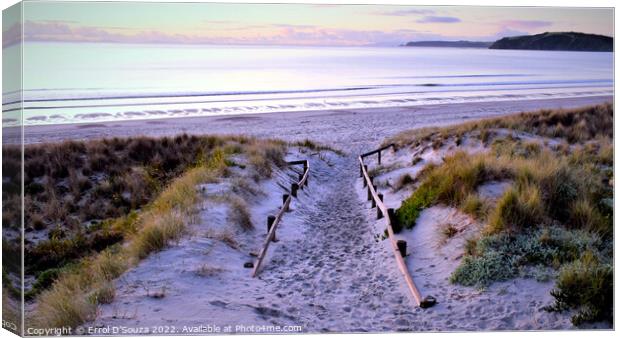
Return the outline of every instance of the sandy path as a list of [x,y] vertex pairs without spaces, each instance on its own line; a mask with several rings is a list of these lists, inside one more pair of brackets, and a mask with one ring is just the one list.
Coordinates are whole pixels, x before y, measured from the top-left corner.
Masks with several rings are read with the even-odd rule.
[[331,168],[318,168],[314,184],[321,184],[320,196],[316,196],[309,204],[300,206],[295,212],[299,214],[299,221],[306,225],[300,240],[280,247],[274,252],[273,263],[264,269],[260,278],[277,290],[289,290],[296,294],[293,306],[297,309],[294,314],[307,331],[313,332],[338,331],[390,331],[396,329],[401,318],[398,314],[407,311],[415,311],[401,282],[401,278],[385,243],[375,241],[373,226],[365,216],[366,205],[358,199],[354,189],[356,164],[354,155],[339,159]]

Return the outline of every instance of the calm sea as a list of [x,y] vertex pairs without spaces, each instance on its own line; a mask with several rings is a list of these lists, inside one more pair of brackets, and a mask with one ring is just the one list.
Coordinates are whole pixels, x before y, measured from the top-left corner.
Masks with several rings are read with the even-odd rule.
[[[300,47],[148,45],[66,43],[27,43],[24,48],[24,124],[76,123],[154,118],[312,110],[421,105],[432,103],[447,103],[605,95],[613,95],[613,53],[525,51],[447,48]],[[5,84],[3,96],[3,112],[9,112],[17,108],[17,89]],[[15,53],[14,46],[4,50],[5,54]],[[5,119],[6,124],[15,122]]]

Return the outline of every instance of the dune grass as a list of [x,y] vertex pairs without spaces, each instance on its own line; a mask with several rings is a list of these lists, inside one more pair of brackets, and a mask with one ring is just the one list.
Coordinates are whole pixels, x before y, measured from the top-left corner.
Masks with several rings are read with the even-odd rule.
[[[428,165],[417,178],[419,183],[411,196],[404,201],[396,213],[398,223],[394,230],[413,227],[422,210],[438,203],[456,207],[480,220],[486,226],[478,238],[468,241],[465,257],[451,277],[452,282],[466,285],[483,287],[495,282],[529,274],[529,267],[549,267],[560,270],[553,295],[557,303],[548,309],[559,311],[573,309],[578,312],[572,317],[575,324],[596,320],[611,320],[613,311],[609,294],[612,290],[613,220],[613,107],[608,104],[579,109],[524,113],[503,118],[476,121],[449,128],[433,128],[403,133],[385,143],[395,142],[400,147],[423,147],[428,143],[440,148],[445,144],[466,138],[478,138],[487,148],[486,152],[471,154],[461,150],[451,154],[439,165]],[[490,181],[510,181],[508,189],[491,205],[482,200],[477,193],[479,186]],[[514,131],[528,132],[528,139],[521,139]]]
[[[36,308],[29,321],[33,327],[42,327],[75,326],[95,318],[97,305],[111,302],[114,297],[114,289],[113,280],[129,268],[152,253],[164,249],[168,244],[181,238],[186,232],[188,224],[196,221],[198,203],[202,197],[196,185],[217,182],[220,178],[228,176],[232,163],[227,157],[240,151],[247,159],[261,154],[267,156],[267,166],[281,165],[284,146],[281,142],[246,139],[235,139],[231,141],[242,146],[218,146],[207,155],[201,157],[196,164],[174,179],[149,203],[140,210],[107,222],[106,227],[123,233],[124,242],[108,246],[99,253],[85,257],[77,261],[74,265],[59,272],[51,287],[42,292],[36,299]],[[259,173],[266,164],[250,164],[248,169]],[[242,223],[246,227],[252,224]]]
[[426,141],[445,140],[449,137],[455,137],[460,140],[464,134],[474,132],[485,144],[493,135],[493,129],[502,128],[530,133],[542,136],[565,139],[570,143],[576,143],[591,140],[600,136],[613,137],[613,107],[610,103],[581,108],[567,109],[542,110],[533,112],[526,112],[503,117],[477,120],[449,127],[431,127],[405,131],[385,140],[382,145],[394,144],[399,148],[415,145],[419,145]]

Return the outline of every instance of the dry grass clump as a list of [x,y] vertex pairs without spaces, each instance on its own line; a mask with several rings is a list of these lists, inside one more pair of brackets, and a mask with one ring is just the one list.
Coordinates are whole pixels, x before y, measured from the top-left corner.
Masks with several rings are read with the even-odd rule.
[[402,189],[415,183],[415,179],[408,173],[405,173],[400,176],[396,181],[394,185],[394,191],[398,191]]
[[329,151],[342,156],[345,155],[343,151],[330,146],[315,142],[308,139],[303,139],[305,140],[292,142],[289,145],[307,149],[314,151],[320,152],[323,151]]
[[69,326],[74,327],[86,321],[94,320],[98,304],[110,303],[113,298],[114,292],[111,281],[127,269],[129,264],[122,250],[117,247],[105,251],[93,258],[85,259],[76,267],[60,276],[51,288],[43,292],[39,297],[35,314],[30,321],[34,327],[54,327]]
[[195,168],[171,183],[156,200],[149,204],[136,220],[135,228],[140,230],[129,235],[130,244],[106,250],[90,258],[84,258],[77,267],[61,274],[51,287],[39,296],[36,310],[33,317],[37,324],[43,327],[60,326],[64,325],[75,326],[94,318],[97,304],[113,300],[113,289],[110,282],[139,260],[145,258],[149,253],[163,249],[171,241],[179,238],[183,233],[187,224],[195,213],[195,206],[198,199],[198,193],[195,187],[198,183],[211,179],[224,162],[216,159],[209,166]]
[[206,264],[204,264],[198,268],[195,272],[197,276],[204,277],[211,277],[221,273],[225,270],[224,269]]
[[217,240],[218,240],[222,242],[231,248],[235,249],[236,250],[240,248],[239,244],[235,238],[235,233],[229,230],[224,230],[226,231],[216,232],[210,231],[205,237]]
[[608,263],[601,263],[597,257],[590,251],[586,251],[578,260],[566,265],[561,269],[557,279],[556,288],[551,292],[556,300],[555,304],[549,307],[548,310],[555,311],[564,311],[577,309],[576,314],[572,316],[572,321],[574,325],[580,325],[587,322],[604,321],[613,323],[613,265]]
[[485,154],[470,156],[463,152],[458,152],[453,155],[445,158],[445,162],[439,166],[428,166],[420,175],[422,182],[410,197],[403,202],[400,208],[396,210],[396,214],[398,222],[395,231],[399,230],[403,227],[412,228],[422,209],[437,203],[443,203],[455,206],[463,204],[466,198],[475,192],[476,188],[486,181],[505,178],[508,174],[504,167],[494,158]]
[[534,185],[528,184],[517,188],[511,188],[505,192],[490,216],[487,231],[494,233],[507,229],[515,231],[530,227],[536,227],[542,222],[544,215],[543,206],[540,189]]
[[230,222],[238,226],[245,231],[250,230],[254,228],[251,218],[251,214],[248,206],[245,200],[235,195],[231,195],[229,199],[230,206],[228,210],[228,214],[227,217]]
[[282,167],[287,164],[284,158],[286,147],[285,143],[272,141],[274,142],[256,142],[248,147],[247,151],[250,168],[256,172],[255,179],[257,181],[262,179],[271,177],[274,165],[277,167]]
[[496,118],[478,120],[450,127],[436,127],[424,128],[402,132],[391,138],[384,141],[384,145],[395,143],[398,148],[409,146],[415,146],[438,139],[447,140],[452,135],[460,136],[475,131],[479,133],[479,137],[486,145],[493,136],[492,128],[502,128],[521,131],[552,138],[562,138],[571,143],[579,143],[599,137],[613,138],[613,104],[609,103],[583,108],[568,109],[543,110],[535,112],[529,112]]
[[[485,153],[471,154],[457,152],[445,158],[443,164],[427,166],[419,176],[420,184],[411,196],[405,200],[396,212],[398,223],[394,230],[413,226],[422,209],[437,203],[442,203],[459,208],[487,223],[487,227],[478,239],[467,241],[465,257],[450,279],[455,283],[482,286],[524,274],[525,266],[561,269],[553,295],[557,303],[549,309],[557,311],[578,310],[572,321],[577,325],[587,321],[612,320],[613,306],[611,302],[613,269],[611,265],[613,241],[613,107],[608,104],[566,111],[562,110],[520,114],[504,118],[476,121],[448,129],[435,128],[401,134],[387,143],[397,141],[402,146],[423,146],[432,142],[443,143],[454,135],[477,135],[490,149]],[[479,198],[476,192],[477,187],[490,180],[509,180],[512,184],[492,206]],[[548,138],[563,138],[560,142],[548,139],[524,142],[513,132],[498,131],[501,129],[518,130]]]
[[[60,272],[56,280],[50,288],[42,292],[38,299],[37,308],[32,318],[40,327],[63,326],[75,326],[94,318],[97,304],[111,302],[114,296],[113,279],[151,253],[163,249],[171,242],[179,239],[185,232],[188,224],[196,220],[198,203],[201,195],[196,187],[200,184],[216,182],[220,177],[228,175],[230,163],[227,158],[230,152],[241,149],[246,155],[260,153],[266,156],[270,166],[283,162],[281,143],[277,142],[248,139],[231,139],[233,143],[241,144],[240,147],[218,147],[211,150],[208,155],[199,156],[197,163],[161,189],[157,197],[147,204],[138,212],[131,212],[126,216],[100,223],[97,228],[122,234],[127,244],[114,246],[115,250],[102,248],[102,253],[81,259],[76,267]],[[231,202],[235,209],[234,214],[240,227],[247,228],[251,227],[250,214],[243,200],[238,197]],[[55,251],[59,249],[73,248],[74,237],[65,237],[52,242],[55,246],[48,251]],[[135,144],[134,152],[152,144],[147,142]],[[87,244],[79,248],[85,250],[82,254],[90,252]]]

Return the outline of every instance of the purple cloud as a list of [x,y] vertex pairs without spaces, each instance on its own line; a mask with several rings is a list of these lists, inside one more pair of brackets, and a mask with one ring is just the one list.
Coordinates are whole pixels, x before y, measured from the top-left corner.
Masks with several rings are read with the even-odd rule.
[[[350,45],[354,46],[367,45],[396,46],[408,41],[424,39],[444,40],[448,37],[410,29],[402,29],[389,31],[324,28],[318,26],[306,25],[267,24],[263,27],[269,30],[269,34],[254,34],[250,36],[228,36],[206,33],[210,30],[195,34],[176,34],[153,30],[137,31],[126,29],[112,29],[57,22],[26,21],[24,28],[24,38],[26,42],[41,41],[86,42],[143,43],[184,44],[234,44],[271,45],[277,44],[286,45]],[[227,25],[225,30],[236,30],[242,26]]]
[[505,27],[509,27],[521,29],[535,29],[549,26],[553,24],[553,23],[549,21],[533,20],[506,20],[499,23],[499,24]]
[[397,10],[384,12],[379,12],[375,14],[390,16],[399,16],[420,15],[425,15],[432,14],[436,13],[432,10],[428,9],[405,9],[401,10]]
[[456,23],[461,22],[461,19],[457,18],[458,17],[442,16],[426,16],[416,21],[418,23]]

